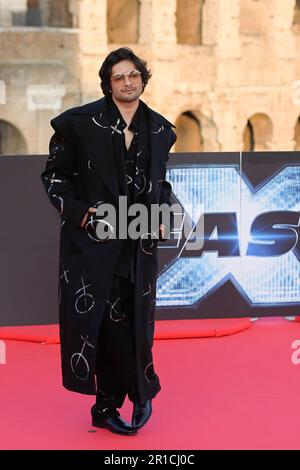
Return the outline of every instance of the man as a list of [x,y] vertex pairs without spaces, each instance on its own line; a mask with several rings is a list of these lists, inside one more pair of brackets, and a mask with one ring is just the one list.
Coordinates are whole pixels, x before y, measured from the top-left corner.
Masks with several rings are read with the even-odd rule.
[[[148,421],[152,411],[152,400],[161,388],[158,377],[154,370],[152,353],[157,269],[157,242],[166,238],[167,226],[159,224],[159,233],[143,233],[136,239],[116,237],[117,228],[106,222],[107,237],[98,237],[97,225],[105,220],[96,214],[103,203],[110,204],[119,216],[125,217],[124,210],[119,207],[120,196],[126,197],[128,209],[135,203],[143,204],[149,211],[153,204],[170,204],[171,185],[165,181],[166,167],[169,152],[176,139],[172,124],[159,114],[149,108],[140,98],[151,75],[144,62],[128,48],[124,47],[110,53],[103,63],[99,72],[104,98],[66,111],[50,122],[55,131],[50,142],[50,155],[41,177],[50,200],[61,214],[59,285],[60,298],[59,311],[63,384],[67,389],[81,393],[96,394],[96,402],[91,411],[93,425],[106,428],[119,434],[132,435]],[[133,402],[133,413],[131,425],[122,420],[117,409],[122,406],[126,396]]]

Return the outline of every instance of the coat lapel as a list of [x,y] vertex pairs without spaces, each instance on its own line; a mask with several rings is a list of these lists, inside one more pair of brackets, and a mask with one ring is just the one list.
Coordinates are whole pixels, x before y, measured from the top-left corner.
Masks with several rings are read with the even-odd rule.
[[164,157],[168,154],[169,150],[170,134],[170,128],[175,126],[157,113],[148,108],[150,128],[150,179],[152,188],[149,194],[148,202],[151,203],[157,194],[158,181],[162,174]]
[[[111,135],[115,130],[111,127],[106,109],[106,104],[105,97],[94,102],[78,108],[75,108],[72,114],[72,118],[73,128],[91,161],[97,175],[101,178],[108,189],[113,195],[117,203],[119,194],[117,170],[113,154],[112,140]],[[147,194],[147,199],[149,203],[155,198],[158,180],[161,174],[162,166],[162,156],[168,153],[169,149],[169,134],[170,128],[175,126],[168,121],[162,116],[151,109],[143,102],[148,113],[150,134],[150,169],[151,191]]]
[[117,171],[114,159],[111,135],[113,131],[110,124],[106,110],[104,99],[101,99],[91,105],[86,105],[73,112],[73,127],[86,152],[90,159],[93,167],[98,176],[101,178],[108,189],[113,195],[116,201],[118,202],[119,191],[118,184]]

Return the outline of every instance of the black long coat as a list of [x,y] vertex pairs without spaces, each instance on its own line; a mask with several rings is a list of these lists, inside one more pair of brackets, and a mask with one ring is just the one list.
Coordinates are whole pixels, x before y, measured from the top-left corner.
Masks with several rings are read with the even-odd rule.
[[[80,223],[88,208],[101,201],[113,204],[117,208],[119,188],[112,147],[112,131],[106,109],[106,100],[103,98],[80,107],[69,109],[52,120],[51,124],[55,131],[50,142],[50,154],[41,177],[49,198],[61,215],[59,270],[59,312],[63,385],[70,390],[87,394],[96,394],[94,370],[97,340],[102,318],[111,287],[114,270],[122,246],[123,240],[115,239],[100,243],[89,237],[86,231],[80,227]],[[135,337],[138,387],[141,399],[153,398],[160,388],[159,380],[154,370],[151,350],[153,342],[157,268],[157,241],[140,239],[137,247],[135,286]],[[170,203],[171,185],[165,181],[166,165],[170,150],[176,139],[171,123],[144,103],[149,120],[150,138],[150,179],[153,187],[147,195],[147,205],[154,203]]]

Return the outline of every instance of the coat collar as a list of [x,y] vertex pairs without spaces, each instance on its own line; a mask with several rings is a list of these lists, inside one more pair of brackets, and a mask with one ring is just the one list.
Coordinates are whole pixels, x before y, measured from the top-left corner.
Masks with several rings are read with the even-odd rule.
[[[70,116],[74,130],[82,144],[90,160],[88,164],[89,168],[93,168],[97,175],[101,178],[108,189],[113,195],[118,203],[119,191],[116,165],[113,155],[113,151],[111,134],[114,130],[109,122],[107,110],[107,103],[105,97],[77,108],[70,109]],[[148,113],[149,120],[150,140],[150,177],[152,188],[148,195],[148,204],[157,196],[158,179],[161,174],[163,155],[168,153],[170,144],[170,134],[165,130],[176,127],[161,115],[150,108],[142,100],[142,104]]]
[[[85,114],[93,116],[97,116],[100,120],[104,112],[105,113],[107,109],[107,101],[104,96],[103,98],[79,107],[73,109],[72,114]],[[140,100],[140,101],[147,111],[149,116],[150,120],[158,125],[162,125],[171,127],[175,128],[175,125],[174,125],[161,115],[150,108],[144,101]]]

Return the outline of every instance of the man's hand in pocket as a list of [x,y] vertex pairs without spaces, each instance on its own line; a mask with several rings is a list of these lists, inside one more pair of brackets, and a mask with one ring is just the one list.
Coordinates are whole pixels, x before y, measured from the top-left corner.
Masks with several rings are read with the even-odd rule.
[[88,217],[89,213],[94,213],[98,210],[96,208],[92,207],[91,206],[88,210],[88,211],[83,218],[80,225],[81,228],[84,228],[86,222]]

